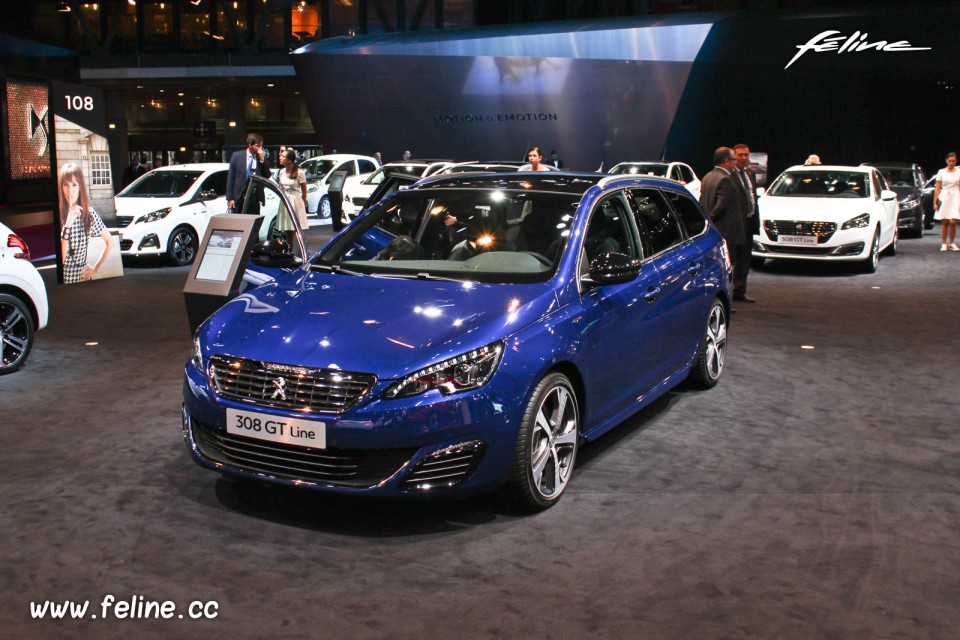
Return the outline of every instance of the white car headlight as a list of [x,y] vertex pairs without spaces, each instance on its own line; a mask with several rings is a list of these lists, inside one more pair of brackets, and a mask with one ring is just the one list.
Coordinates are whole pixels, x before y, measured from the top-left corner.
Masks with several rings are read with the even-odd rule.
[[900,203],[900,209],[909,209],[914,208],[920,205],[920,199],[915,198],[913,199],[906,200]]
[[308,193],[313,193],[318,191],[320,187],[318,183],[312,183],[308,185],[307,189]]
[[157,221],[166,217],[172,211],[172,207],[168,207],[163,209],[162,209],[143,215],[136,219],[135,224]]
[[422,369],[402,379],[384,391],[384,398],[390,399],[414,396],[436,388],[445,395],[467,391],[481,387],[489,381],[499,365],[504,347],[503,342],[497,342],[449,359]]
[[869,226],[870,222],[870,216],[868,213],[864,213],[853,218],[843,223],[841,229],[846,230],[856,228],[865,228]]

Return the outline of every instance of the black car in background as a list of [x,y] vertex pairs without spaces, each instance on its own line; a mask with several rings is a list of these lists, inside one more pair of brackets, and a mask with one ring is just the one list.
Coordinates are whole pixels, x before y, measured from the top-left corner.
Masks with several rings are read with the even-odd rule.
[[[887,181],[891,189],[897,193],[899,206],[898,227],[900,231],[901,237],[922,237],[924,228],[932,228],[932,193],[931,191],[929,206],[925,206],[921,192],[927,180],[922,167],[915,163],[878,162],[861,164],[877,168]],[[927,218],[931,219],[929,224],[927,224]]]
[[933,199],[935,194],[937,174],[928,179],[921,190],[921,200],[925,213],[925,229],[931,229],[934,227],[934,219],[935,211]]

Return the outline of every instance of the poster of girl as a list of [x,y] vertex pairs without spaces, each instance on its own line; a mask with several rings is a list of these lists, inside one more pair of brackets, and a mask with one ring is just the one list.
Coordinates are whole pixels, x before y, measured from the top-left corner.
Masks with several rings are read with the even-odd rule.
[[[63,264],[63,281],[68,284],[91,280],[95,278],[111,252],[114,241],[99,215],[90,206],[89,197],[83,172],[77,164],[69,162],[61,166],[58,175],[59,208],[61,228],[61,248]],[[91,251],[91,241],[95,237],[103,240],[103,250]]]

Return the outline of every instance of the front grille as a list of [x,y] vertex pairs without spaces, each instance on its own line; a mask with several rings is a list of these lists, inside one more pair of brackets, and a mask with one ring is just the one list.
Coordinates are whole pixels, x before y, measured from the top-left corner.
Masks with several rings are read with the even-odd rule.
[[369,198],[358,197],[353,199],[354,205],[360,209],[366,208]]
[[122,251],[127,251],[131,249],[133,244],[133,240],[125,239],[120,240],[120,247]]
[[220,396],[234,400],[301,412],[311,412],[340,414],[354,405],[371,390],[376,382],[376,376],[370,374],[347,372],[334,369],[314,369],[218,355],[211,357],[208,374]]
[[133,220],[133,216],[128,216],[116,215],[116,226],[119,228],[124,228],[130,225]]
[[374,486],[393,476],[415,452],[417,448],[371,450],[315,449],[236,436],[192,418],[191,427],[194,442],[202,455],[210,460],[238,470],[264,474],[280,479],[354,488],[366,488]]
[[780,235],[805,236],[813,236],[817,238],[818,243],[823,243],[828,242],[837,229],[837,224],[833,222],[809,221],[782,221],[768,220],[764,222],[764,228],[768,236],[772,239],[776,241]]
[[417,464],[413,471],[407,475],[401,486],[402,489],[415,489],[424,490],[441,487],[450,487],[463,481],[476,469],[486,450],[486,443],[476,440],[441,449],[427,456]]

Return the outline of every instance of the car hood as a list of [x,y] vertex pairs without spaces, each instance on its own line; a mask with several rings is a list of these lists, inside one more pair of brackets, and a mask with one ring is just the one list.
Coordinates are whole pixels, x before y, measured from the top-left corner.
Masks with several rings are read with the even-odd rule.
[[386,379],[397,378],[423,367],[509,336],[554,309],[558,300],[548,283],[511,285],[400,279],[298,271],[234,299],[213,315],[200,332],[205,356],[219,354],[293,365],[372,373]]
[[871,211],[874,207],[874,201],[869,198],[786,197],[764,196],[758,200],[758,208],[761,218],[767,220],[802,220],[829,221],[841,223],[857,215]]
[[142,215],[168,207],[177,207],[184,199],[183,195],[176,197],[117,197],[114,199],[116,208],[116,214],[123,216],[135,216]]
[[898,201],[902,201],[910,199],[919,198],[921,194],[918,188],[909,186],[905,187],[899,186],[892,186],[891,188],[897,195]]

